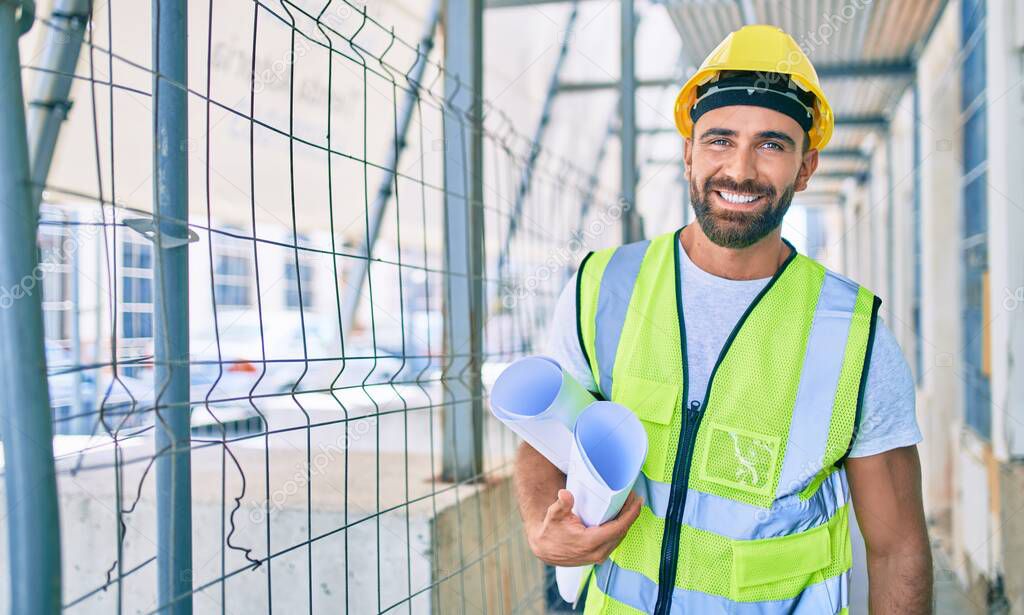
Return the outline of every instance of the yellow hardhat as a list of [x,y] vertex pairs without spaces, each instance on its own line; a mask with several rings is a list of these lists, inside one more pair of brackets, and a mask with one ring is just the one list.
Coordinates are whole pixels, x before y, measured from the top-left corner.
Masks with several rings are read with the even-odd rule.
[[832,110],[822,90],[814,67],[794,39],[780,28],[769,25],[747,25],[728,35],[706,58],[700,68],[683,86],[676,99],[674,111],[676,125],[680,133],[686,138],[691,138],[693,127],[689,111],[696,101],[696,89],[723,71],[751,71],[761,73],[776,73],[788,75],[801,87],[814,94],[816,101],[813,111],[813,122],[808,132],[811,148],[821,150],[827,145],[833,132],[834,118]]

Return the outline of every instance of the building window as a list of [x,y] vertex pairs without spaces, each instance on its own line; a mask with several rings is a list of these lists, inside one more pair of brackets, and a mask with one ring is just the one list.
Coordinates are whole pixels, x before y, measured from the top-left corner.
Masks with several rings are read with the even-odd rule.
[[962,309],[961,313],[964,337],[965,385],[965,422],[976,433],[986,439],[991,438],[991,402],[989,361],[988,292],[987,189],[986,172],[987,168],[986,65],[986,0],[965,0],[962,5],[961,36],[961,52],[964,58],[961,74],[961,99],[963,147],[962,186],[962,242],[960,247],[963,266]]
[[285,262],[285,303],[287,308],[300,309],[299,288],[301,280],[301,307],[308,310],[313,306],[315,298],[313,292],[314,267],[308,263],[300,261],[297,269],[293,258]]
[[42,273],[42,303],[45,337],[49,340],[61,341],[70,338],[69,323],[69,316],[71,292],[71,264],[65,241],[71,239],[62,219],[44,211],[39,228],[38,239],[40,269]]
[[147,243],[126,237],[122,243],[121,284],[120,300],[122,312],[122,336],[127,339],[151,338],[153,334],[153,260],[152,247]]
[[232,306],[249,307],[250,301],[251,259],[245,251],[221,248],[219,253],[216,257],[214,269],[214,285],[216,302],[218,306]]

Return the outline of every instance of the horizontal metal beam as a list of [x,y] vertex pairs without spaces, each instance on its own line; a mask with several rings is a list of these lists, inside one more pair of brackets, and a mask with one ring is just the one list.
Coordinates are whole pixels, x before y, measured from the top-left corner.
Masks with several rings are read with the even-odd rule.
[[819,190],[817,191],[808,191],[796,193],[794,199],[799,204],[803,204],[810,202],[831,201],[833,200],[841,202],[842,196],[842,192],[838,191]]
[[[816,68],[819,78],[834,78],[855,77],[859,78],[892,76],[897,77],[912,77],[915,72],[915,64],[908,59],[883,63],[864,63],[860,62],[828,64]],[[619,88],[618,80],[605,80],[603,81],[588,81],[564,82],[559,85],[559,92],[583,92]],[[682,86],[684,82],[674,77],[664,77],[637,81],[638,87],[655,87]],[[510,6],[555,1],[553,0],[489,0],[498,3],[509,3]]]
[[883,129],[887,126],[888,122],[887,118],[882,115],[867,115],[865,116],[840,116],[835,119],[836,126],[851,127],[861,127]]
[[[884,116],[862,116],[860,117],[836,118],[836,125],[843,127],[872,128],[878,128],[883,129],[888,125]],[[673,134],[679,134],[679,131],[673,126],[650,126],[637,129],[637,134],[646,135]],[[855,155],[859,155],[866,159],[866,156],[857,149],[826,149],[820,153],[826,156],[838,156],[851,157]],[[836,155],[836,151],[841,152]]]
[[[619,80],[610,80],[608,81],[564,82],[559,83],[558,88],[558,93],[575,93],[608,90],[616,89],[620,87]],[[678,79],[672,78],[661,78],[657,79],[637,80],[636,84],[638,88],[667,87],[672,86],[681,86],[682,84]]]
[[829,149],[827,148],[820,152],[818,156],[834,159],[843,159],[868,160],[869,156],[860,150],[855,148],[837,148]]
[[794,199],[794,204],[809,209],[813,209],[817,210],[828,209],[835,207],[842,208],[843,204],[841,193],[819,193],[814,195],[810,198],[798,197]]
[[682,156],[678,158],[648,158],[642,162],[646,165],[657,165],[661,166],[670,165],[674,165],[678,164],[682,166],[683,162]]
[[914,77],[916,66],[910,59],[901,60],[879,63],[856,62],[848,63],[841,63],[816,67],[816,71],[819,78],[837,78],[852,77],[856,78],[879,77]]
[[[868,115],[866,116],[840,116],[835,119],[835,126],[840,127],[847,127],[881,129],[885,129],[889,123],[884,115]],[[669,126],[661,126],[657,127],[644,127],[636,129],[638,135],[678,134],[677,128]],[[862,156],[858,150],[850,149],[826,150],[822,151],[822,155],[847,157]]]
[[674,134],[679,134],[677,129],[674,127],[644,127],[637,129],[637,134],[642,135]]
[[842,179],[853,178],[857,179],[858,183],[864,183],[869,179],[870,173],[863,171],[850,171],[837,170],[833,171],[819,171],[814,173],[813,178],[824,179]]
[[484,4],[484,9],[492,9],[509,8],[545,4],[569,4],[574,0],[486,0]]

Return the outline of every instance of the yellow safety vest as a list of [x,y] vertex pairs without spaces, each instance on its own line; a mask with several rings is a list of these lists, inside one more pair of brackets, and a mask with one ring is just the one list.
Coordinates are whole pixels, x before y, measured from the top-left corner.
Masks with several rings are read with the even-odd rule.
[[[678,232],[587,254],[577,276],[577,327],[580,343],[599,389],[594,393],[632,409],[646,430],[650,449],[634,490],[645,498],[641,513],[611,557],[596,569],[589,583],[585,614],[684,613],[846,613],[851,553],[848,525],[849,492],[843,464],[858,424],[869,357],[880,300],[868,290],[794,251],[740,318],[718,357],[706,392],[688,391]],[[703,402],[683,403],[703,393]]]

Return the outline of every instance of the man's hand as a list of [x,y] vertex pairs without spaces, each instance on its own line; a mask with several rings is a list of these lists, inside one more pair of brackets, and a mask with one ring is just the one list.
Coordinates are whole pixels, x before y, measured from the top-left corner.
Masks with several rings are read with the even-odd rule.
[[539,527],[527,529],[529,545],[536,556],[547,564],[563,566],[577,566],[603,562],[620,542],[640,512],[642,501],[635,493],[630,493],[618,515],[602,525],[589,528],[585,527],[579,517],[572,512],[573,496],[567,489],[560,489],[555,502],[548,507],[544,518]]
[[924,615],[932,612],[932,569],[931,554],[922,505],[920,467],[916,446],[909,446],[861,458],[849,458],[846,464],[857,520],[865,541],[869,582],[870,612],[875,614],[896,613],[911,615]]
[[557,468],[528,444],[522,443],[518,449],[515,468],[515,482],[519,506],[531,550],[542,561],[553,565],[576,566],[604,561],[621,540],[640,512],[641,500],[634,493],[630,494],[617,517],[600,526],[589,528],[585,527],[579,517],[572,512],[573,498],[570,492],[564,489],[565,477]]

